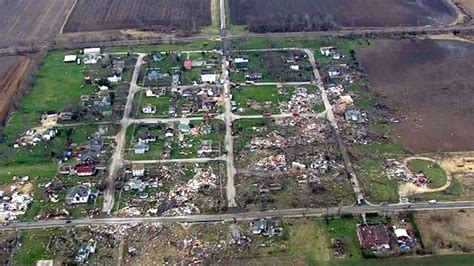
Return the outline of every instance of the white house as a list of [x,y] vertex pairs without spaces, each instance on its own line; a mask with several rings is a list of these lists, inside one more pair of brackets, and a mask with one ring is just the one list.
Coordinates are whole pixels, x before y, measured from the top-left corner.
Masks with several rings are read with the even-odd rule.
[[245,57],[241,56],[243,57],[238,57],[234,58],[234,63],[238,64],[245,63],[249,63],[249,61],[248,57]]
[[75,204],[82,204],[87,203],[91,194],[91,190],[89,188],[82,186],[75,186],[70,189],[69,190],[66,197],[66,202],[68,205]]
[[66,55],[64,58],[64,62],[67,63],[75,63],[77,59],[77,56],[75,55]]
[[122,81],[122,77],[120,75],[118,76],[114,74],[113,76],[107,77],[107,80],[111,83],[116,83]]
[[212,71],[205,69],[201,72],[201,81],[205,83],[217,83],[218,79],[219,79],[219,75]]
[[139,177],[144,176],[145,169],[144,164],[134,164],[132,167],[132,175],[135,177]]
[[145,95],[147,97],[154,97],[158,96],[154,93],[154,91],[150,89],[147,89]]
[[291,65],[290,68],[290,70],[295,71],[299,71],[300,70],[300,66],[298,65]]
[[101,52],[101,48],[97,48],[99,47],[95,48],[84,48],[83,50],[83,54],[86,55],[99,55]]
[[336,77],[340,75],[341,73],[341,71],[339,69],[333,68],[329,70],[328,73],[330,77]]
[[335,50],[335,48],[331,46],[327,47],[321,47],[320,49],[320,53],[325,56],[331,56]]
[[148,105],[142,108],[142,112],[145,114],[155,114],[156,112],[156,107],[151,105]]

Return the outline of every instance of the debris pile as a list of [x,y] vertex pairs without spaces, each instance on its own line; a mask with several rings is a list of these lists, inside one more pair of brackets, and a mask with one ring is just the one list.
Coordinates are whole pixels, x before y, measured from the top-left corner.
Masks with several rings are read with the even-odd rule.
[[9,187],[9,191],[0,190],[0,222],[5,223],[11,221],[17,220],[19,216],[25,214],[31,202],[33,202],[33,196],[28,193],[29,192],[27,187],[32,184],[27,183],[29,179],[28,175],[20,178],[14,177],[13,179],[15,182]]
[[289,113],[298,114],[309,113],[313,113],[313,107],[318,101],[322,101],[320,95],[309,93],[307,88],[301,87],[297,87],[294,91],[290,100],[286,103],[282,103],[280,107],[282,113]]
[[255,170],[272,171],[280,171],[285,172],[288,170],[285,155],[271,155],[273,156],[266,157],[259,160],[255,165]]
[[384,163],[385,170],[390,179],[394,179],[399,181],[397,182],[408,183],[412,183],[418,186],[423,186],[428,184],[431,180],[425,174],[421,172],[417,174],[415,174],[405,165],[393,159],[386,159]]
[[185,184],[180,186],[180,185],[175,186],[169,193],[167,199],[168,204],[172,207],[163,213],[164,216],[172,216],[188,214],[199,213],[200,211],[198,207],[190,201],[192,198],[202,190],[211,190],[217,188],[217,182],[219,178],[210,168],[197,174],[190,180]]

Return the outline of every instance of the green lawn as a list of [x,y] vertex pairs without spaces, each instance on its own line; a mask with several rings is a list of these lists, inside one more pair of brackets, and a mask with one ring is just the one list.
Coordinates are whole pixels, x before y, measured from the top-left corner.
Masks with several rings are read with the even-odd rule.
[[[313,78],[312,68],[309,60],[304,58],[304,53],[297,51],[271,51],[269,52],[245,52],[243,53],[249,57],[248,69],[245,71],[236,72],[232,71],[230,75],[231,80],[237,82],[241,82],[245,81],[245,72],[254,73],[261,73],[262,75],[260,82],[299,81],[299,82],[306,81],[311,81]],[[294,63],[287,63],[287,60],[293,60],[293,55],[299,55],[300,59],[297,63],[300,67],[300,71],[294,71],[290,70],[290,66]],[[240,52],[236,52],[233,56],[243,54]]]
[[[171,97],[168,92],[164,95],[157,98],[155,97],[146,97],[146,92],[142,91],[135,95],[134,104],[132,110],[132,112],[136,118],[146,118],[153,117],[164,118],[168,117],[169,108],[171,107]],[[151,105],[156,107],[156,114],[145,114],[142,112],[142,108],[147,105]]]
[[356,231],[357,224],[361,222],[356,218],[337,218],[335,219],[331,219],[319,221],[319,224],[324,228],[328,235],[329,239],[338,238],[343,238],[346,244],[345,249],[346,259],[354,259],[361,258],[361,255],[359,243]]
[[373,95],[371,91],[367,88],[362,87],[360,84],[354,83],[349,86],[348,90],[356,94],[355,105],[358,107],[363,109],[368,108],[374,105],[375,104],[375,100]]
[[49,251],[47,247],[50,240],[53,235],[60,234],[64,231],[61,229],[35,229],[33,230],[26,230],[20,231],[20,239],[21,247],[17,253],[13,257],[13,261],[18,265],[36,265],[36,260],[47,259],[54,259],[58,256]]
[[14,141],[18,133],[21,133],[30,127],[37,125],[41,115],[47,111],[54,111],[59,112],[77,102],[82,94],[90,94],[94,91],[96,87],[92,85],[84,86],[84,74],[88,66],[73,64],[67,64],[63,62],[64,55],[69,54],[74,54],[74,52],[68,51],[52,51],[46,56],[43,64],[39,70],[33,87],[29,93],[22,97],[20,106],[13,114],[8,124],[5,129],[5,133],[9,136],[9,141]]
[[323,46],[335,46],[341,50],[345,54],[349,54],[351,50],[356,50],[361,47],[365,47],[370,45],[370,41],[366,39],[357,38],[329,37],[307,36],[277,37],[274,36],[270,37],[251,37],[244,36],[231,39],[231,43],[233,48],[238,50],[245,49],[277,48],[295,47],[302,48],[311,48],[318,49],[317,57],[319,56],[319,48]]
[[451,184],[446,190],[439,192],[437,192],[418,194],[413,197],[414,202],[415,201],[426,201],[434,199],[444,201],[468,200],[470,200],[473,198],[463,198],[464,189],[463,188],[463,184],[457,179],[453,177]]
[[232,92],[233,98],[237,103],[239,108],[243,108],[244,110],[243,114],[249,115],[256,114],[260,114],[268,112],[275,114],[280,114],[280,108],[279,108],[281,97],[278,93],[277,86],[268,85],[270,86],[264,85],[266,86],[244,86],[239,89],[234,89]]
[[426,160],[418,159],[408,161],[408,167],[412,172],[416,174],[422,172],[430,179],[431,183],[427,184],[429,188],[437,188],[443,186],[447,181],[447,177],[446,173],[437,163]]
[[[170,159],[187,158],[195,158],[198,156],[197,151],[200,146],[202,140],[211,140],[213,143],[213,148],[217,150],[220,142],[221,151],[224,151],[224,133],[219,131],[219,129],[224,123],[220,120],[213,119],[205,123],[212,126],[213,130],[211,133],[204,135],[193,136],[189,134],[183,135],[183,140],[193,145],[190,147],[183,148],[179,146],[178,131],[176,128],[174,137],[170,138],[164,138],[164,132],[165,128],[160,129],[158,128],[148,128],[144,125],[132,125],[127,130],[127,146],[126,158],[130,160],[140,160],[163,159],[163,150],[165,146],[165,142],[169,142],[172,148]],[[149,143],[150,150],[144,154],[134,154],[133,146],[136,143],[137,135],[146,133],[147,134],[153,134],[157,136],[157,141],[153,143]],[[190,122],[195,126],[201,125],[205,121],[194,121]]]
[[363,186],[365,192],[368,199],[374,203],[381,202],[394,202],[394,203],[399,201],[398,189],[398,185],[396,181],[388,179],[386,174],[383,169],[381,160],[366,158],[355,162],[357,175]]

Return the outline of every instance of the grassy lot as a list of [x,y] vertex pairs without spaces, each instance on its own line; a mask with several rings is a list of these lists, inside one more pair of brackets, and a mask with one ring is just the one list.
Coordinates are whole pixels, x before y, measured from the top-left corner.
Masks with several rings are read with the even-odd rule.
[[[390,180],[385,172],[383,168],[383,161],[387,158],[395,158],[399,157],[405,153],[403,147],[397,143],[390,142],[388,143],[376,143],[365,145],[359,145],[353,146],[351,152],[355,159],[354,163],[357,175],[363,186],[367,197],[370,201],[377,202],[399,202],[398,187],[396,180]],[[387,130],[385,126],[374,125],[378,130],[383,131]]]
[[436,192],[419,194],[413,196],[413,200],[416,201],[426,201],[434,199],[444,201],[450,201],[463,200],[463,192],[464,194],[463,184],[457,179],[453,177],[451,184],[446,190],[440,192]]
[[[132,113],[134,117],[141,118],[148,118],[152,117],[159,118],[164,118],[168,117],[169,108],[171,107],[171,97],[170,92],[167,91],[167,93],[157,98],[155,97],[146,97],[146,92],[142,91],[135,95],[134,101],[132,109]],[[144,114],[141,109],[147,105],[152,105],[156,107],[156,114]]]
[[407,166],[412,172],[416,174],[422,172],[432,181],[428,186],[430,188],[437,188],[443,186],[447,181],[447,177],[446,173],[437,163],[426,160],[418,159],[409,161]]
[[291,260],[292,264],[301,265],[325,265],[344,261],[333,257],[331,249],[331,239],[336,237],[343,238],[346,242],[346,250],[347,258],[352,259],[360,258],[360,254],[357,237],[355,232],[358,219],[354,218],[342,218],[344,219],[312,220],[301,219],[284,221],[283,225],[284,231],[283,236],[275,237],[265,241],[261,238],[257,238],[258,243],[262,242],[266,243],[266,247],[261,247],[255,251],[249,253],[257,252],[256,257],[261,257],[263,261],[269,256],[273,258],[278,258],[279,262]]
[[[280,108],[280,104],[290,101],[296,86],[285,86],[284,94],[279,94],[277,87],[273,85],[255,85],[251,86],[243,86],[238,89],[232,89],[233,100],[236,101],[238,108],[244,108],[243,112],[238,114],[247,115],[254,115],[266,113],[279,114],[281,113]],[[324,103],[320,101],[313,106],[313,110],[318,113],[324,111],[325,111]],[[307,88],[309,93],[317,93],[316,87],[311,85],[302,86]]]
[[22,98],[20,107],[13,114],[8,124],[5,129],[9,142],[13,141],[19,133],[23,132],[30,127],[37,125],[41,115],[47,111],[54,111],[59,112],[73,103],[77,102],[82,94],[91,94],[96,87],[92,85],[82,86],[84,82],[84,77],[87,67],[83,65],[71,64],[67,64],[63,62],[64,55],[75,53],[70,51],[49,52],[45,58],[42,67],[38,70],[37,78],[33,87],[29,93]]
[[[311,81],[313,77],[312,68],[308,59],[304,58],[305,54],[298,51],[272,51],[268,52],[244,52],[249,58],[248,69],[244,72],[255,73],[262,73],[262,82],[281,81]],[[230,77],[232,81],[241,82],[245,82],[245,75],[243,71],[236,72],[232,71]],[[293,60],[295,55],[300,56],[300,60],[296,63],[287,63],[286,60]],[[300,67],[300,71],[294,71],[290,70],[290,66],[297,63]],[[235,53],[238,54],[243,54],[241,53]]]
[[[311,48],[318,49],[323,46],[335,46],[345,54],[349,54],[351,50],[357,50],[357,48],[364,47],[370,45],[370,41],[366,39],[355,39],[336,37],[299,36],[285,37],[250,37],[242,36],[244,37],[233,38],[231,42],[233,48],[238,50],[270,48],[285,48],[289,47],[306,48]],[[319,50],[316,56],[319,58],[326,59],[326,57],[320,56]]]
[[[220,49],[221,44],[221,40],[197,39],[187,42],[172,43],[149,45],[138,45],[130,47],[134,53],[149,53],[153,51],[164,51],[162,52],[171,51],[194,51],[201,50],[210,51],[216,49]],[[121,52],[125,53],[129,51],[129,47],[118,47],[114,48],[111,48],[111,51],[117,52]]]
[[368,108],[374,105],[375,104],[375,100],[372,92],[368,89],[363,87],[360,84],[354,83],[348,87],[348,90],[356,94],[355,105],[358,107],[363,109]]
[[239,108],[243,108],[245,111],[241,114],[250,115],[261,114],[269,112],[275,114],[279,114],[280,110],[279,105],[282,98],[278,93],[277,86],[267,85],[263,86],[244,86],[239,89],[234,89],[232,92],[233,98],[237,103]]
[[[339,218],[335,219],[330,219],[319,222],[324,229],[327,233],[330,239],[337,238],[343,238],[346,244],[345,249],[346,258],[350,259],[354,259],[361,258],[361,255],[359,243],[356,231],[356,226],[360,222],[358,218]],[[336,261],[341,261],[340,259]]]
[[28,230],[20,231],[20,239],[21,247],[17,253],[13,257],[13,261],[18,265],[35,265],[37,260],[46,259],[56,259],[56,255],[52,253],[47,249],[49,241],[54,234],[59,234],[65,230],[61,229],[34,229],[32,230]]
[[[165,124],[158,127],[148,128],[144,125],[132,125],[127,130],[127,145],[128,149],[126,153],[126,158],[132,160],[140,160],[163,159],[163,150],[165,146],[165,142],[167,141],[171,144],[172,150],[170,157],[170,159],[186,158],[195,158],[199,155],[197,153],[202,140],[211,140],[213,144],[213,148],[218,151],[220,142],[221,151],[224,151],[224,134],[221,130],[224,123],[220,120],[210,120],[207,122],[200,121],[192,121],[191,124],[195,127],[202,125],[205,123],[213,128],[211,133],[207,134],[193,136],[189,134],[183,135],[183,141],[193,146],[189,147],[180,147],[179,134],[180,134],[176,123],[175,128],[175,135],[171,138],[164,138]],[[136,141],[138,135],[145,135],[147,134],[152,134],[157,136],[157,141],[153,143],[149,143],[150,148],[149,151],[142,155],[134,154],[133,147]]]

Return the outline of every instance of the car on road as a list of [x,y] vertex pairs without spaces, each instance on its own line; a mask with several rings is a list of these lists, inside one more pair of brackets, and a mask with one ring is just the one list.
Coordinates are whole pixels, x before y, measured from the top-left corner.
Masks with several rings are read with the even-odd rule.
[[382,202],[381,201],[380,206],[384,206],[389,204],[386,202]]
[[73,221],[69,220],[65,220],[67,221],[64,223],[69,224]]
[[358,205],[362,205],[365,204],[365,200],[363,198],[359,198],[356,200],[356,204]]
[[437,203],[437,200],[435,199],[431,199],[433,200],[430,200],[429,199],[428,204],[432,204],[430,205],[435,204]]

